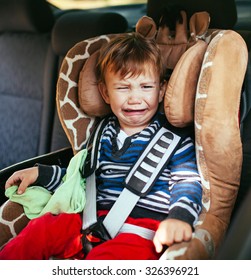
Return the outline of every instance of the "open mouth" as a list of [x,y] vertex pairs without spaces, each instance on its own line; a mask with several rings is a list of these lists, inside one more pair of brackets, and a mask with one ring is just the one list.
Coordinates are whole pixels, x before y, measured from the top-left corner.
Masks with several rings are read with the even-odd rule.
[[145,109],[125,109],[124,111],[127,113],[141,113],[147,110]]

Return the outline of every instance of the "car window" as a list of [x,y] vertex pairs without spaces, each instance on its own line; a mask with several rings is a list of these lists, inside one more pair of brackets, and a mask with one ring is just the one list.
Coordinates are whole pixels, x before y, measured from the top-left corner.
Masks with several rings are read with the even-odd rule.
[[125,5],[140,4],[147,3],[147,0],[95,0],[97,1],[89,0],[46,0],[55,6],[61,9],[86,9],[97,8],[113,6],[121,5]]

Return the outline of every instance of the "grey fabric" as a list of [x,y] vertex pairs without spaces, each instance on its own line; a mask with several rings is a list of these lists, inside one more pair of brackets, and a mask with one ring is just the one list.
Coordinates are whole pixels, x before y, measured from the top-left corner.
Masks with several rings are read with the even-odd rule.
[[1,135],[0,142],[0,169],[27,159],[49,152],[52,124],[55,107],[55,94],[57,67],[56,55],[52,52],[50,31],[54,21],[52,12],[48,4],[45,0],[0,0],[0,46],[0,131]]
[[0,55],[1,59],[0,68],[1,77],[0,84],[0,94],[7,94],[13,96],[20,96],[28,98],[39,99],[41,100],[43,91],[44,66],[48,47],[49,37],[46,35],[21,33],[12,34],[14,33],[5,33],[0,36]]
[[54,51],[59,55],[65,55],[68,50],[80,41],[103,34],[120,33],[127,31],[128,23],[124,17],[116,13],[100,12],[74,11],[62,15],[57,21],[53,30],[52,36],[52,42]]
[[54,19],[52,11],[48,4],[45,0],[0,0],[0,31],[20,31],[25,32],[23,31],[30,32],[46,32],[50,31],[54,23]]
[[[44,148],[44,151],[39,151],[42,121],[42,118],[46,118],[43,121],[47,123],[49,118],[52,113],[44,109],[45,106],[52,106],[48,99],[46,105],[43,105],[44,98],[44,75],[49,43],[50,39],[48,35],[21,33],[14,34],[12,33],[5,33],[0,36],[0,107],[0,130],[1,134],[0,143],[0,169],[4,167],[31,157],[37,156],[39,152],[44,153],[49,151]],[[51,92],[47,95],[51,95]]]
[[238,17],[236,25],[234,27],[235,31],[236,29],[241,30],[251,30],[251,1],[247,0],[235,0],[236,4]]
[[0,148],[0,169],[4,167],[25,159],[32,157],[37,154],[37,152],[39,141],[40,119],[41,113],[41,101],[37,99],[31,99],[19,96],[1,96],[0,111],[0,117],[1,121],[0,128],[1,133]]

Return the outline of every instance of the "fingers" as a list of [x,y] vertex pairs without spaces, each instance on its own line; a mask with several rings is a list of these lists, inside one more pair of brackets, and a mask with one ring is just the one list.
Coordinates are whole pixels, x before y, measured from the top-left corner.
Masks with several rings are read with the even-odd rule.
[[18,188],[17,193],[20,194],[24,193],[26,189],[30,184],[30,183],[25,177],[21,182]]
[[19,172],[15,172],[6,182],[5,185],[5,189],[6,189],[14,185],[19,185],[21,181],[20,175]]
[[38,176],[38,169],[37,167],[34,167],[30,168],[22,170],[16,172],[6,181],[5,188],[6,189],[14,185],[17,185],[18,187],[17,193],[20,194],[22,194],[26,189],[29,186],[36,181],[36,180]]
[[179,243],[183,241],[186,241],[184,240],[184,236],[185,234],[184,229],[177,229],[177,230],[173,232],[173,243]]
[[17,185],[18,187],[17,193],[20,194],[22,194],[28,186],[29,185],[29,181],[26,178],[23,172],[21,171],[17,172],[16,172],[6,181],[5,188],[6,189],[14,185]]
[[174,219],[170,219],[164,221],[160,223],[158,230],[157,230],[155,235],[153,241],[156,251],[156,252],[160,253],[163,249],[163,245],[171,246],[171,245],[175,243],[179,243],[183,241],[189,241],[191,238],[192,234],[192,230],[191,226],[187,223]]
[[156,233],[153,240],[153,242],[157,253],[159,253],[163,250],[163,246],[161,242],[160,241],[158,236],[156,236]]
[[185,241],[189,241],[191,239],[192,235],[192,229],[190,228],[186,230],[185,229],[183,236],[183,240]]
[[171,230],[166,230],[166,228],[165,223],[161,223],[158,229],[155,234],[153,241],[157,253],[158,253],[162,252],[163,248],[163,244],[164,245],[170,246],[173,242],[173,235]]

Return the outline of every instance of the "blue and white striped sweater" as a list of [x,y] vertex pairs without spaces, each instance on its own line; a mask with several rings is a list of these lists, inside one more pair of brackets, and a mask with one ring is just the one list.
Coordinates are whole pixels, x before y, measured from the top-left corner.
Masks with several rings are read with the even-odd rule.
[[[140,213],[140,217],[148,217],[150,212],[152,218],[161,219],[167,217],[180,219],[192,224],[196,221],[201,209],[202,188],[201,187],[200,177],[197,170],[193,140],[189,136],[181,144],[151,190],[145,197],[140,198],[135,208],[138,210],[136,216]],[[147,144],[162,124],[162,118],[159,113],[150,125],[138,134],[126,138],[122,148],[119,149],[117,143],[117,136],[119,132],[119,128],[117,120],[114,116],[110,117],[109,121],[103,132],[100,143],[98,168],[96,172],[97,188],[97,199],[98,209],[110,209],[122,191],[125,178],[128,172],[137,160],[142,151],[146,148]],[[59,181],[57,182],[51,179],[47,187],[59,185]],[[40,181],[42,181],[42,174],[45,172],[41,172]],[[54,173],[51,178],[56,177]]]
[[[179,218],[193,224],[196,220],[201,209],[202,188],[201,188],[200,177],[197,170],[193,140],[188,137],[183,141],[171,160],[162,173],[149,193],[138,201],[137,206],[142,209],[142,213],[146,209],[154,212],[168,215],[174,218]],[[118,132],[115,128],[117,123],[113,117],[105,128],[101,141],[99,156],[99,167],[96,173],[97,183],[97,201],[99,209],[106,208],[114,203],[121,192],[123,188],[123,182],[128,172],[138,158],[141,153],[146,147],[150,139],[156,132],[162,124],[157,117],[148,127],[138,134],[128,138],[121,149],[118,149],[116,141]],[[184,215],[179,213],[184,212]],[[179,210],[186,209],[183,211]]]

